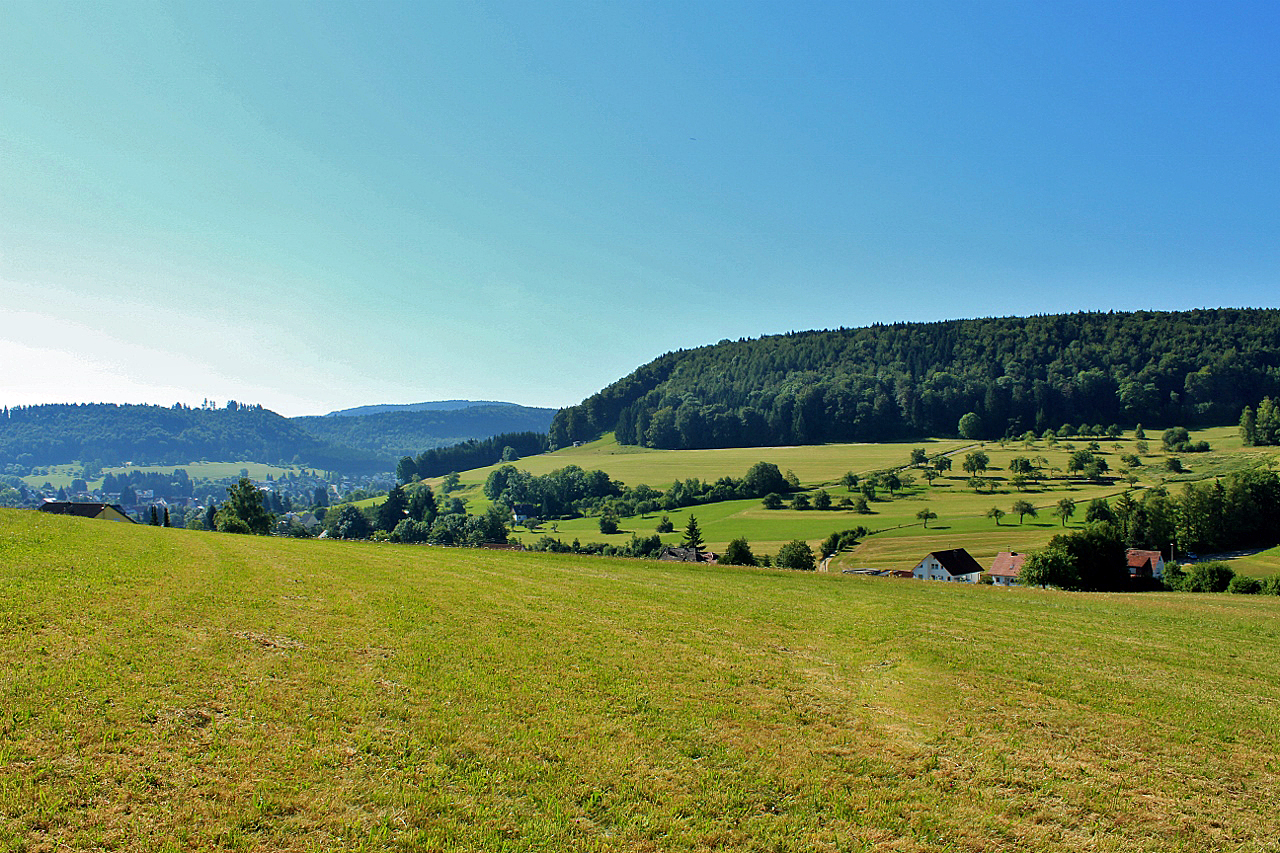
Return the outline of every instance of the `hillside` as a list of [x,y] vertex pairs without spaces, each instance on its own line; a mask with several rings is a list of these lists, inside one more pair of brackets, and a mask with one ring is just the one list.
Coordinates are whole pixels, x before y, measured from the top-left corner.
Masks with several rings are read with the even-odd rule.
[[15,465],[20,469],[79,461],[99,469],[129,463],[183,464],[202,459],[219,461],[242,460],[271,463],[299,461],[315,467],[350,471],[387,470],[386,461],[375,454],[318,438],[293,421],[260,406],[231,404],[224,408],[194,408],[178,405],[170,408],[147,405],[85,404],[48,405],[8,408],[0,417],[0,466]]
[[425,450],[506,433],[534,432],[546,433],[556,410],[500,404],[477,404],[447,409],[395,410],[364,414],[292,418],[292,422],[318,439],[372,454],[390,462],[388,469],[394,468],[396,460],[404,456],[414,456]]
[[1280,393],[1280,309],[1208,309],[1184,312],[1089,313],[878,325],[866,328],[803,332],[719,344],[666,354],[556,416],[550,433],[553,446],[563,446],[614,430],[620,443],[662,448],[694,448],[898,440],[927,435],[955,436],[961,416],[976,413],[972,436],[990,439],[1068,425],[1207,425],[1235,423],[1243,407]]
[[[1098,497],[1115,503],[1128,489],[1137,501],[1155,487],[1164,487],[1176,500],[1188,483],[1213,482],[1234,472],[1275,469],[1280,463],[1280,447],[1244,447],[1235,428],[1220,427],[1193,432],[1194,439],[1210,443],[1209,452],[1178,455],[1183,471],[1170,473],[1159,439],[1141,442],[1131,432],[1098,441],[1097,457],[1108,463],[1109,475],[1096,481],[1069,472],[1071,456],[1091,445],[1090,439],[1017,441],[979,443],[950,439],[922,440],[918,442],[692,450],[661,450],[618,445],[611,437],[509,463],[538,476],[571,466],[602,471],[629,488],[644,484],[665,492],[675,481],[696,478],[708,484],[722,477],[741,477],[760,460],[794,472],[806,496],[826,491],[834,504],[829,510],[765,509],[759,499],[721,501],[639,514],[618,511],[620,532],[601,534],[598,516],[547,521],[533,530],[517,529],[514,534],[530,545],[543,536],[623,546],[635,535],[650,536],[664,514],[675,528],[661,537],[665,544],[678,544],[690,513],[697,518],[709,549],[720,553],[731,539],[744,536],[757,554],[776,554],[783,544],[799,537],[815,547],[830,533],[863,525],[874,532],[852,551],[838,555],[832,568],[909,569],[931,550],[964,547],[986,565],[1000,551],[1028,552],[1045,546],[1054,534],[1083,529],[1088,503]],[[847,471],[864,479],[889,470],[896,470],[910,483],[892,496],[880,487],[864,512],[838,506],[840,500],[858,494],[841,483]],[[475,510],[487,505],[480,488],[498,465],[462,472],[463,494]],[[908,464],[913,447],[923,449],[931,457],[948,455],[954,464],[930,482],[923,467]],[[963,468],[964,456],[977,449],[989,455],[989,465],[977,490]],[[1035,480],[1017,486],[1010,471],[1014,458],[1034,459],[1042,472]],[[1064,522],[1052,514],[1062,499],[1074,501],[1078,512]],[[1012,506],[1021,499],[1032,505],[1038,515],[1019,518]],[[926,528],[917,515],[926,509],[937,515]],[[1272,572],[1259,562],[1245,573],[1264,575]],[[1007,516],[997,521],[987,515],[995,507]],[[1168,539],[1158,545],[1167,551]]]
[[1273,597],[1181,594],[1083,595],[565,556],[202,534],[0,510],[0,789],[0,850],[77,849],[406,850],[962,850],[1259,851],[1271,849],[1280,815],[1280,659],[1273,653],[1280,603]]
[[102,404],[76,404],[17,407],[0,410],[0,468],[16,465],[20,476],[33,466],[51,466],[77,461],[100,468],[124,464],[186,464],[196,460],[298,463],[322,469],[356,473],[394,470],[398,458],[438,447],[510,432],[546,432],[554,411],[505,404],[472,406],[450,410],[400,411],[338,417],[284,417],[260,406],[229,403],[225,408]]

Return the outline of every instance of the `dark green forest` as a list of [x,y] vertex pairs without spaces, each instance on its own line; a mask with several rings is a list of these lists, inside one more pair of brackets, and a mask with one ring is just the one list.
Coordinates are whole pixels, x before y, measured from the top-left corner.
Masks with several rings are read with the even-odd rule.
[[1072,425],[1207,425],[1236,423],[1244,407],[1280,393],[1280,311],[1272,309],[1204,309],[1184,312],[1088,313],[910,323],[795,333],[719,344],[666,354],[556,416],[549,431],[552,447],[592,439],[612,429],[622,443],[674,449],[897,440],[958,433],[961,417],[980,439]]

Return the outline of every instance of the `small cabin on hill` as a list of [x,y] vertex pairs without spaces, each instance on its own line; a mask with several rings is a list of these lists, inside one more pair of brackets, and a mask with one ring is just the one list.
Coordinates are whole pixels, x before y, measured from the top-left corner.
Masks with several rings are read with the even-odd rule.
[[1023,564],[1027,556],[1016,552],[1001,552],[995,558],[988,575],[994,585],[1005,586],[1011,586],[1016,584]]
[[1165,563],[1160,551],[1136,549],[1127,549],[1126,554],[1127,565],[1131,579],[1148,578],[1160,579],[1163,574]]
[[136,523],[126,513],[123,508],[115,504],[84,502],[56,501],[45,500],[38,508],[39,511],[55,514],[121,522]]
[[912,576],[917,579],[922,579],[959,582],[978,583],[983,570],[980,564],[963,548],[959,548],[929,553],[912,571]]

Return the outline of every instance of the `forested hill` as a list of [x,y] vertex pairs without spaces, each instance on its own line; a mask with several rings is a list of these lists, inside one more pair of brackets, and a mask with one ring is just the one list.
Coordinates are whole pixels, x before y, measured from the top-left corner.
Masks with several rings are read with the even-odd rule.
[[289,419],[257,405],[239,405],[231,401],[226,408],[166,407],[147,405],[85,404],[42,405],[7,409],[0,413],[0,463],[23,466],[60,464],[77,461],[105,466],[133,463],[181,464],[200,459],[220,461],[299,462],[315,467],[355,472],[388,470],[388,461],[368,452],[340,446],[316,437]]
[[393,471],[401,456],[505,433],[546,432],[554,411],[510,405],[476,406],[448,411],[389,412],[364,416],[286,418],[261,406],[230,403],[225,408],[102,404],[58,404],[0,409],[0,466],[54,465],[76,461],[111,466],[125,463],[185,464],[193,460],[283,462],[351,473]]
[[476,404],[450,409],[384,411],[373,414],[293,418],[293,422],[318,439],[372,453],[390,462],[388,470],[394,468],[396,460],[406,455],[415,455],[425,450],[506,433],[534,432],[545,435],[555,413],[553,409],[527,407],[506,403]]
[[576,405],[559,411],[550,428],[553,447],[616,430],[620,442],[670,448],[804,444],[838,441],[878,441],[957,433],[959,418],[972,411],[980,417],[979,435],[988,438],[1067,425],[1194,425],[1235,423],[1243,407],[1280,393],[1280,311],[1272,309],[1209,309],[1184,312],[1097,313],[960,320],[793,333],[714,345],[666,354]]

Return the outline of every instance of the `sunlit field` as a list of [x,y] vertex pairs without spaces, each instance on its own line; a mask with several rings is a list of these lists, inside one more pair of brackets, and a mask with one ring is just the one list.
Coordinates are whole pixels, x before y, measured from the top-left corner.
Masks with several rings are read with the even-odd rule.
[[1201,594],[1091,595],[545,554],[261,538],[137,526],[3,510],[0,521],[0,850],[711,850],[1272,850],[1280,813],[1280,598]]

